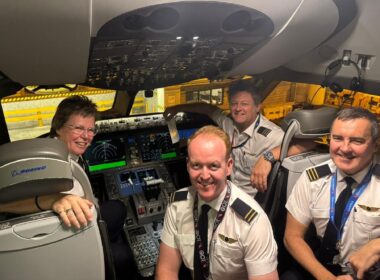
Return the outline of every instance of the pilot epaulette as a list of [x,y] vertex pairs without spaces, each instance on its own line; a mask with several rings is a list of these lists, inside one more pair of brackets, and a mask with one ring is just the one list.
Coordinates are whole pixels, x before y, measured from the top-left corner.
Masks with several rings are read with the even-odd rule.
[[327,164],[319,166],[310,168],[306,170],[306,173],[310,181],[315,181],[329,174],[331,174],[330,166]]
[[257,214],[258,213],[247,204],[240,199],[238,198],[236,199],[235,199],[231,206],[232,209],[245,221],[250,224]]
[[258,133],[263,135],[263,136],[267,137],[268,135],[272,130],[268,128],[261,126],[260,126],[257,131]]
[[376,164],[373,168],[373,173],[372,174],[380,177],[380,164]]
[[179,191],[172,193],[169,200],[169,203],[181,201],[186,200],[187,198],[188,191]]

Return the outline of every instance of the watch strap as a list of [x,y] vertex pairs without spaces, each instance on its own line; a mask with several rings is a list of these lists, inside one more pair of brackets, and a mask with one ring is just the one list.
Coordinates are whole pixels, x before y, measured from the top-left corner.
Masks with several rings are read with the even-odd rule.
[[268,161],[272,164],[274,164],[276,161],[272,152],[270,151],[265,151],[263,154],[264,159]]

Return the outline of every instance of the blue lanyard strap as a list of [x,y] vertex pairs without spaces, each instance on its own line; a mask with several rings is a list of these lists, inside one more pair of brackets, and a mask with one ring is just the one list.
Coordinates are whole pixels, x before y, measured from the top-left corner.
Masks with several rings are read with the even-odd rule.
[[[337,241],[340,241],[343,231],[344,226],[356,202],[361,195],[369,184],[372,174],[372,166],[365,176],[362,181],[355,190],[351,196],[345,207],[342,217],[341,224],[339,230],[337,227]],[[334,173],[331,180],[330,189],[330,220],[336,228],[335,221],[335,204],[337,180],[337,173]]]
[[254,126],[254,130],[259,126],[260,122],[260,113],[258,113],[257,121],[256,122]]

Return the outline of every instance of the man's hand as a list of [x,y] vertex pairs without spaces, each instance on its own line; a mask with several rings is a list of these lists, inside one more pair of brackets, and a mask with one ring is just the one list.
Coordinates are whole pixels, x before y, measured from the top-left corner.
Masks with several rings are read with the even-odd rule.
[[349,258],[349,261],[352,267],[357,274],[357,278],[359,279],[363,279],[364,275],[365,272],[377,262],[379,261],[380,257],[378,249],[379,249],[380,243],[380,239],[374,239],[369,242],[363,246],[357,251],[352,254]]
[[54,202],[52,208],[56,213],[60,215],[65,225],[69,227],[72,225],[79,229],[81,225],[86,226],[88,222],[92,220],[93,217],[91,209],[93,207],[93,203],[88,200],[75,195],[66,195]]
[[265,192],[267,189],[267,179],[272,168],[272,164],[268,161],[264,159],[263,155],[262,154],[256,163],[252,168],[251,177],[250,176],[252,187],[257,189],[260,192]]

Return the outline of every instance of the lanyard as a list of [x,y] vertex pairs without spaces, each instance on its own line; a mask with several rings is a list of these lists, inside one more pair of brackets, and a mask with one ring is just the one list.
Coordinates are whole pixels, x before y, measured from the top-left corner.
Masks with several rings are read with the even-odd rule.
[[340,242],[343,231],[344,226],[351,212],[353,207],[360,196],[364,191],[368,185],[370,181],[372,174],[372,166],[365,176],[362,181],[355,190],[351,196],[345,207],[342,217],[340,228],[336,228],[334,219],[335,215],[335,204],[337,180],[337,172],[333,175],[330,186],[330,220],[334,225],[337,230],[337,241]]
[[[193,212],[194,225],[195,237],[195,245],[197,249],[200,258],[202,273],[204,279],[208,279],[210,271],[209,270],[209,257],[207,252],[207,248],[204,248],[200,235],[198,221],[199,216],[198,215],[198,196],[197,194],[194,201]],[[231,188],[228,182],[227,191],[221,205],[214,222],[213,228],[212,235],[213,236],[217,228],[223,219],[227,209],[229,200],[231,195]]]
[[[232,146],[231,149],[235,149],[243,147],[248,141],[251,137],[250,136],[246,136],[248,137],[241,143],[235,146]],[[254,130],[259,126],[260,122],[260,114],[258,114],[257,121],[256,121],[254,126]],[[234,130],[232,141],[232,143],[234,143],[235,133],[235,132]]]

